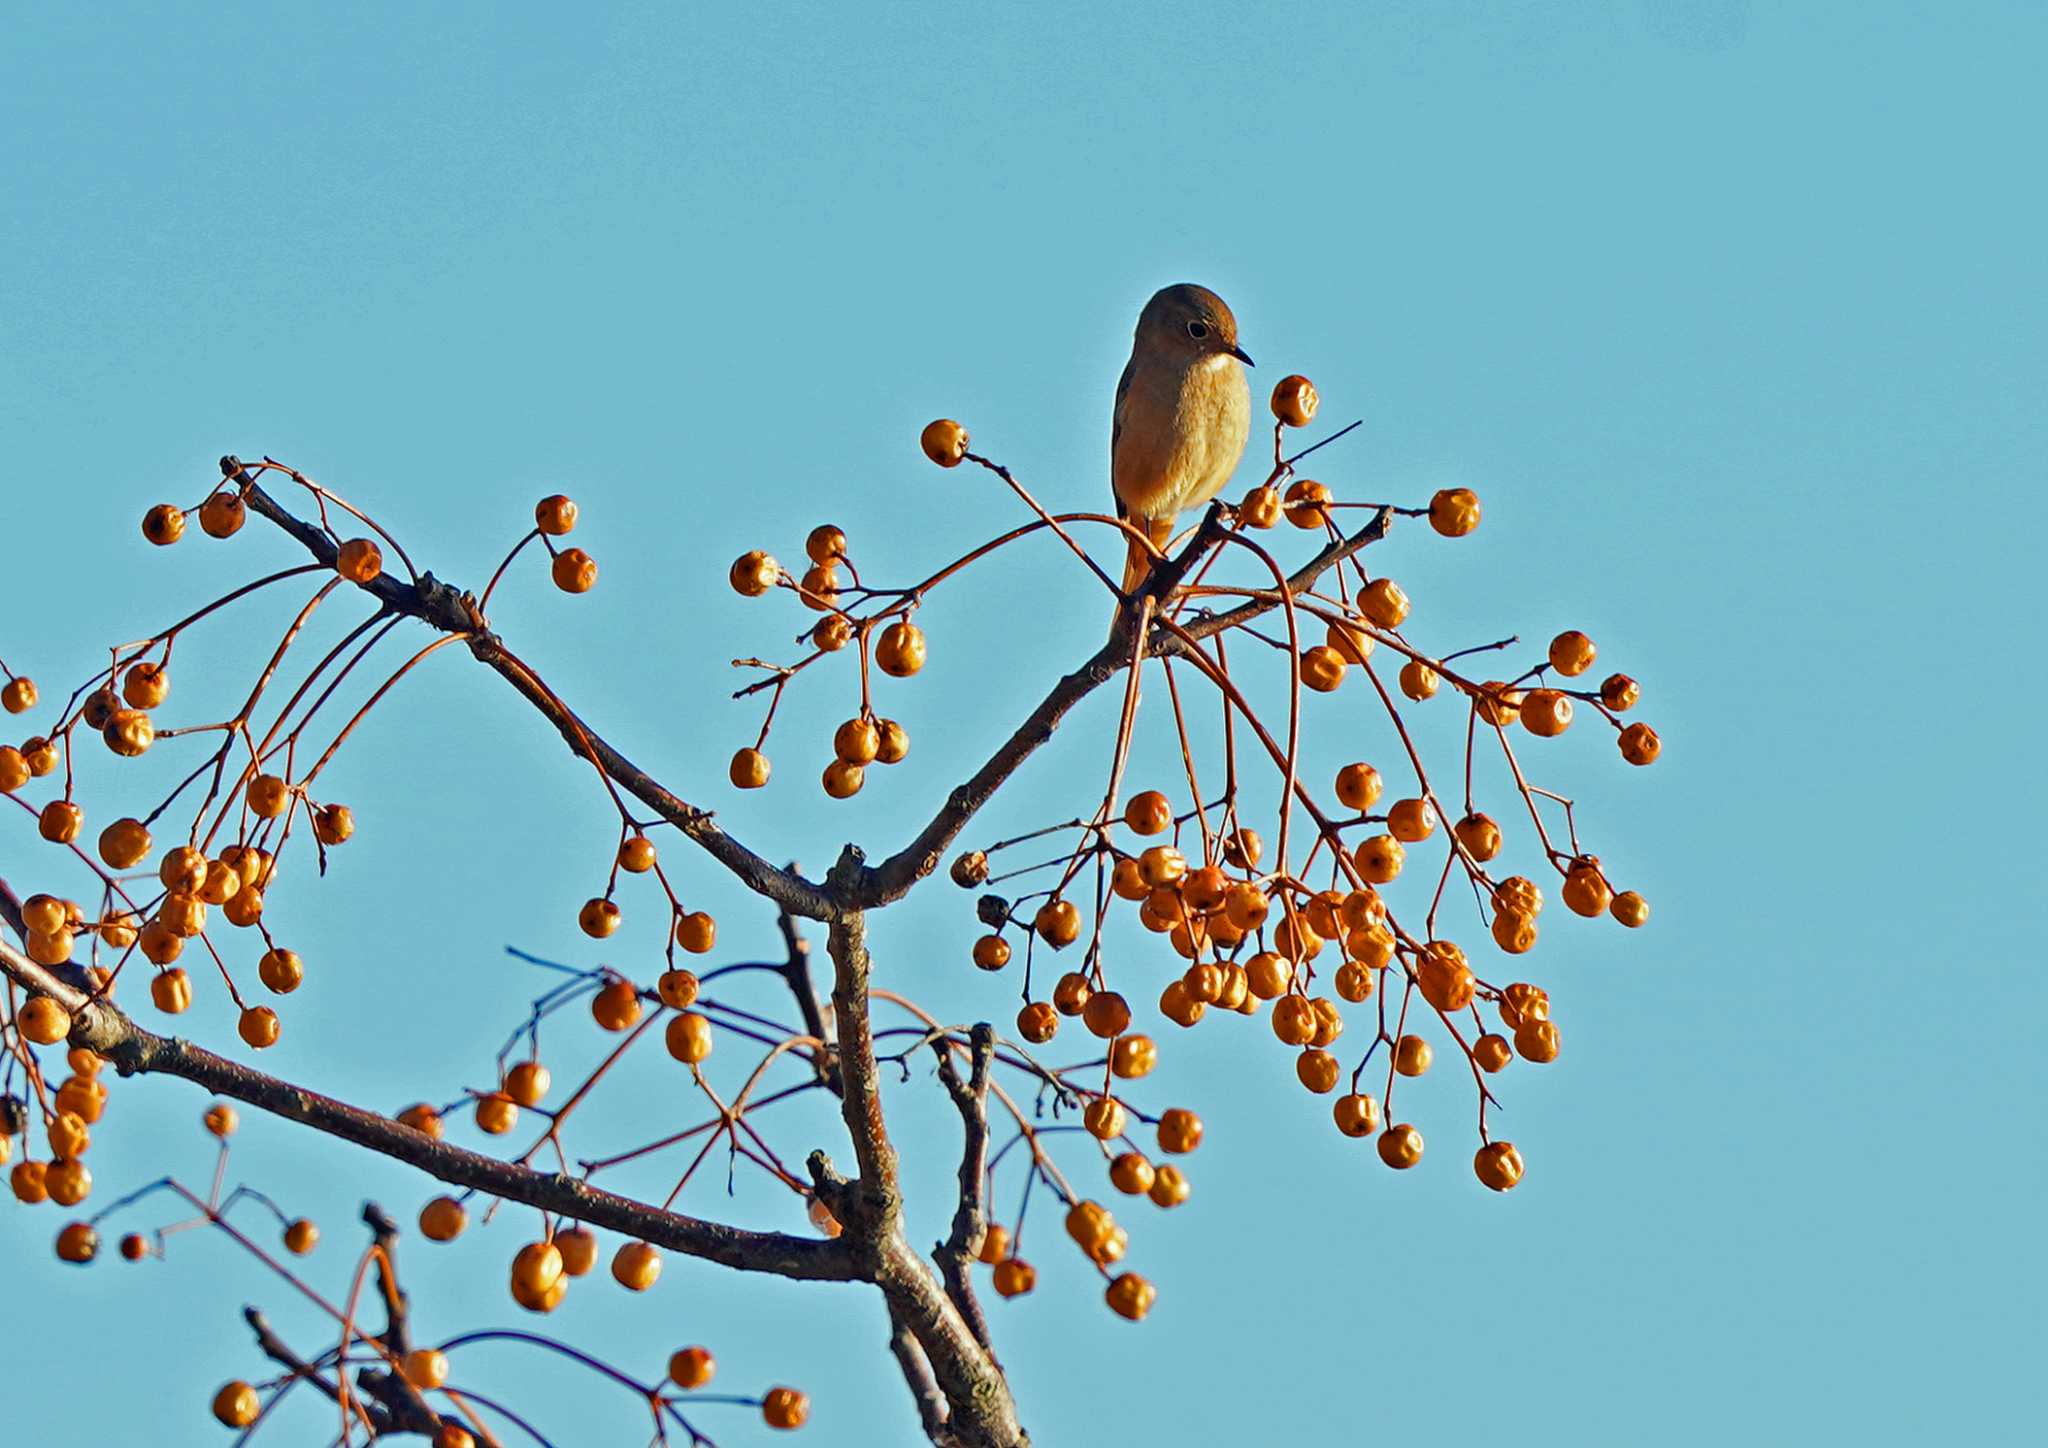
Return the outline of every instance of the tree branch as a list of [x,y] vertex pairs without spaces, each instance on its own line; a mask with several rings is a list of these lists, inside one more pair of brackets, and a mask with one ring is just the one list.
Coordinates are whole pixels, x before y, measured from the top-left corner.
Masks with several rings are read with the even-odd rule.
[[[252,1305],[243,1308],[243,1316],[263,1354],[285,1368],[293,1376],[309,1383],[332,1401],[339,1403],[342,1398],[337,1385],[293,1350],[276,1333],[260,1310]],[[374,1401],[360,1404],[375,1432],[381,1434],[393,1431],[392,1417],[382,1404]]]
[[959,1172],[959,1197],[949,1237],[935,1247],[934,1254],[947,1293],[984,1350],[992,1347],[985,1317],[971,1283],[971,1265],[980,1250],[986,1229],[985,1166],[989,1131],[986,1103],[995,1042],[994,1027],[985,1021],[972,1028],[970,1078],[962,1082],[950,1038],[933,1042],[940,1077],[963,1120],[964,1143]]
[[541,1173],[431,1138],[382,1115],[335,1100],[219,1056],[183,1040],[158,1036],[137,1025],[108,1000],[88,1004],[86,994],[6,943],[0,941],[0,971],[32,991],[51,996],[75,1016],[70,1043],[89,1047],[116,1066],[123,1076],[141,1073],[169,1074],[420,1168],[444,1181],[618,1231],[668,1249],[738,1269],[806,1280],[859,1281],[863,1275],[848,1252],[835,1242],[777,1233],[751,1231],[671,1212],[591,1186],[567,1175]]
[[[466,634],[471,653],[505,679],[557,729],[573,752],[598,764],[611,779],[699,845],[755,891],[796,914],[815,919],[829,918],[835,907],[814,882],[773,865],[716,826],[711,812],[686,803],[600,737],[543,684],[534,672],[509,651],[481,615],[472,596],[423,573],[415,585],[387,572],[365,587],[387,612],[415,618],[442,632]],[[269,495],[234,456],[221,458],[222,474],[244,489],[247,505],[295,539],[320,563],[332,566],[339,547],[325,531],[297,517]]]
[[934,1380],[929,1361],[914,1335],[907,1326],[892,1317],[889,1346],[917,1404],[920,1421],[928,1439],[935,1443],[941,1442],[947,1431],[948,1413],[946,1400]]

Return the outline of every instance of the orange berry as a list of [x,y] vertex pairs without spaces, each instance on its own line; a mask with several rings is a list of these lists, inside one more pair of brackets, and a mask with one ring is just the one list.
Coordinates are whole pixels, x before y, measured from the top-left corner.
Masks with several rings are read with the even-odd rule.
[[528,1060],[516,1064],[506,1072],[502,1092],[512,1101],[523,1107],[536,1107],[544,1099],[551,1085],[551,1072],[541,1062]]
[[38,995],[32,997],[20,1007],[16,1017],[16,1025],[23,1037],[36,1044],[51,1045],[63,1040],[68,1036],[72,1026],[72,1017],[66,1009],[51,997]]
[[772,556],[761,550],[754,550],[740,556],[729,569],[729,582],[736,592],[747,597],[758,597],[768,592],[783,575],[781,567]]
[[1620,750],[1625,760],[1633,765],[1644,766],[1654,762],[1661,754],[1661,743],[1655,731],[1646,723],[1638,722],[1630,725],[1621,731],[1618,741]]
[[221,490],[208,497],[201,507],[199,515],[203,531],[214,538],[224,539],[238,532],[247,520],[247,507],[240,495],[234,492]]
[[800,1391],[790,1387],[776,1387],[770,1389],[764,1399],[762,1409],[764,1421],[770,1428],[790,1430],[802,1427],[808,1418],[810,1409],[808,1396]]
[[1497,1192],[1504,1192],[1513,1188],[1524,1176],[1524,1164],[1521,1155],[1510,1142],[1492,1142],[1480,1148],[1474,1159],[1475,1173],[1484,1185]]
[[1036,1277],[1035,1269],[1021,1259],[1010,1257],[994,1265],[993,1284],[998,1294],[1006,1299],[1028,1294],[1035,1287]]
[[834,751],[839,759],[849,764],[860,766],[872,762],[880,751],[880,731],[872,720],[865,718],[850,719],[839,725],[834,735]]
[[937,465],[947,468],[955,467],[965,458],[969,443],[969,432],[957,422],[950,419],[938,419],[926,425],[920,436],[920,444],[926,456]]
[[1559,633],[1548,646],[1548,659],[1551,666],[1564,676],[1575,677],[1587,671],[1595,661],[1597,651],[1592,639],[1576,629]]
[[536,504],[535,511],[536,527],[544,534],[551,536],[564,536],[573,530],[578,520],[579,510],[577,504],[564,495],[556,494],[543,498]]
[[631,873],[644,873],[652,869],[657,862],[657,851],[653,842],[643,835],[636,834],[623,841],[615,857],[620,867]]
[[1477,1037],[1472,1048],[1472,1059],[1486,1072],[1495,1073],[1505,1068],[1512,1058],[1512,1051],[1506,1038],[1490,1032]]
[[1303,1052],[1297,1059],[1297,1077],[1307,1089],[1318,1094],[1326,1094],[1335,1088],[1341,1073],[1341,1067],[1335,1056],[1326,1051],[1312,1048]]
[[698,1389],[712,1381],[716,1366],[712,1352],[701,1346],[690,1346],[674,1352],[669,1360],[668,1375],[672,1382],[685,1389]]
[[906,620],[899,620],[883,630],[876,644],[874,656],[877,667],[893,677],[908,677],[920,671],[926,662],[927,654],[926,640],[922,630]]
[[1122,995],[1114,991],[1098,991],[1091,994],[1081,1010],[1084,1024],[1091,1033],[1102,1039],[1110,1039],[1122,1034],[1129,1027],[1131,1019],[1130,1008]]
[[352,811],[348,806],[330,803],[315,810],[311,819],[315,836],[321,844],[331,847],[340,845],[352,837],[355,827]]
[[1502,681],[1488,681],[1480,686],[1474,697],[1474,707],[1483,722],[1504,727],[1511,726],[1517,721],[1524,696],[1522,691],[1510,687]]
[[343,543],[338,550],[335,567],[338,574],[345,579],[364,585],[374,582],[382,573],[382,551],[375,542],[366,538],[356,538]]
[[1547,1020],[1526,1020],[1515,1030],[1514,1043],[1516,1054],[1537,1064],[1546,1064],[1555,1060],[1560,1050],[1559,1033],[1555,1024]]
[[1388,811],[1388,831],[1398,840],[1404,843],[1415,843],[1429,838],[1435,831],[1437,820],[1435,809],[1427,798],[1410,798],[1397,801]]
[[676,1010],[685,1009],[694,1003],[698,996],[700,985],[697,975],[687,970],[671,969],[663,972],[657,982],[657,992],[664,1004]]
[[579,909],[578,922],[580,929],[591,938],[602,939],[614,934],[622,922],[622,913],[614,901],[601,898],[591,898]]
[[1034,915],[1034,930],[1044,942],[1055,950],[1062,949],[1077,940],[1080,928],[1079,912],[1071,902],[1059,899],[1048,900]]
[[670,1055],[682,1063],[694,1065],[703,1061],[712,1053],[715,1044],[711,1023],[707,1017],[694,1012],[684,1012],[671,1020],[665,1030],[665,1042]]
[[1296,994],[1289,994],[1277,999],[1272,1016],[1272,1028],[1276,1037],[1285,1044],[1292,1046],[1307,1046],[1315,1039],[1319,1024],[1315,1010],[1306,997]]
[[729,779],[739,789],[757,789],[766,785],[770,775],[770,762],[763,753],[753,748],[742,748],[734,754],[729,766]]
[[1380,1113],[1377,1099],[1368,1094],[1348,1094],[1337,1099],[1333,1105],[1333,1118],[1340,1132],[1349,1137],[1360,1138],[1372,1135],[1379,1127]]
[[1420,1162],[1423,1152],[1423,1140],[1419,1131],[1412,1125],[1404,1123],[1388,1127],[1377,1142],[1378,1153],[1385,1164],[1396,1169],[1408,1169]]
[[286,781],[278,776],[267,774],[259,774],[251,778],[245,790],[245,798],[251,812],[261,818],[275,818],[284,814],[289,804],[290,790]]
[[642,1292],[652,1287],[661,1273],[662,1259],[658,1249],[645,1241],[631,1241],[622,1245],[614,1255],[611,1268],[614,1280],[631,1291]]
[[28,760],[23,751],[12,746],[0,746],[0,792],[12,793],[19,789],[33,776]]
[[261,1411],[261,1402],[254,1388],[246,1382],[234,1380],[222,1386],[213,1398],[211,1409],[215,1418],[226,1427],[239,1429],[248,1427],[255,1421]]
[[553,1240],[562,1257],[564,1274],[571,1277],[585,1276],[595,1264],[599,1244],[595,1233],[586,1227],[578,1226],[556,1232]]
[[0,708],[11,714],[20,714],[34,707],[39,697],[37,687],[32,679],[22,676],[12,678],[0,691]]
[[170,504],[160,504],[152,507],[145,514],[141,524],[143,535],[152,545],[167,546],[175,543],[182,537],[185,527],[185,516],[184,511]]
[[1058,1028],[1059,1015],[1052,1005],[1046,1002],[1030,1002],[1020,1009],[1017,1020],[1018,1033],[1028,1042],[1034,1044],[1044,1044],[1054,1038]]
[[1500,828],[1490,817],[1480,812],[1474,812],[1462,818],[1454,827],[1454,834],[1469,855],[1476,861],[1482,863],[1492,860],[1498,855],[1503,843]]
[[814,645],[822,652],[836,652],[843,649],[855,637],[851,620],[843,613],[833,612],[818,622],[810,631],[809,636]]
[[1185,855],[1176,847],[1162,845],[1149,848],[1138,857],[1138,869],[1140,877],[1149,886],[1156,889],[1177,883],[1186,875],[1188,866]]
[[1283,377],[1274,387],[1270,404],[1273,414],[1278,421],[1290,427],[1303,427],[1313,420],[1319,405],[1319,398],[1312,381],[1298,374]]
[[448,1380],[449,1366],[446,1354],[437,1349],[423,1348],[408,1352],[402,1360],[402,1372],[407,1381],[417,1388],[431,1391],[441,1388]]
[[266,988],[277,994],[287,994],[298,988],[303,979],[303,964],[296,952],[286,949],[274,948],[265,952],[259,961],[259,977]]
[[25,1160],[14,1166],[10,1173],[10,1187],[17,1200],[26,1205],[36,1205],[48,1200],[47,1164],[39,1161]]
[[1389,834],[1372,836],[1362,841],[1354,852],[1354,863],[1364,879],[1373,884],[1385,884],[1396,878],[1400,873],[1405,861],[1405,849],[1400,841]]
[[291,1222],[284,1231],[283,1240],[286,1249],[294,1255],[307,1255],[316,1247],[319,1239],[319,1228],[310,1219],[300,1218]]
[[1325,643],[1337,651],[1347,664],[1362,664],[1370,657],[1376,646],[1376,641],[1363,625],[1355,621],[1334,619],[1326,622]]
[[1283,513],[1292,526],[1306,530],[1326,528],[1332,519],[1327,505],[1333,500],[1328,486],[1313,480],[1301,479],[1290,485],[1284,496]]
[[999,935],[984,935],[976,940],[972,948],[972,958],[975,965],[984,970],[993,971],[1003,969],[1007,964],[1012,954],[1010,945]]
[[[1570,725],[1573,715],[1572,699],[1555,689],[1540,688],[1527,693],[1520,714],[1521,723],[1531,733],[1541,737],[1554,737],[1564,732]],[[1630,727],[1643,728],[1647,726],[1637,725]]]
[[1429,508],[1429,520],[1433,529],[1444,537],[1460,537],[1469,534],[1479,525],[1481,518],[1480,500],[1472,490],[1464,488],[1441,489],[1433,495]]
[[1132,797],[1127,803],[1124,813],[1125,823],[1136,833],[1147,836],[1160,834],[1170,827],[1173,821],[1171,805],[1164,794],[1158,791],[1146,791]]
[[1362,762],[1349,764],[1340,769],[1336,777],[1335,790],[1338,799],[1349,808],[1363,812],[1370,809],[1380,797],[1383,789],[1383,781],[1378,769]]
[[1433,1061],[1433,1051],[1427,1041],[1418,1035],[1406,1034],[1397,1039],[1394,1049],[1394,1068],[1398,1074],[1411,1077],[1419,1076],[1426,1073]]
[[1113,1098],[1104,1096],[1090,1101],[1083,1111],[1083,1123],[1090,1134],[1103,1141],[1113,1140],[1124,1133],[1127,1123],[1126,1109]]
[[1105,1299],[1112,1310],[1124,1318],[1134,1321],[1142,1320],[1150,1311],[1156,1299],[1156,1290],[1149,1281],[1133,1272],[1125,1272],[1114,1279],[1106,1290]]
[[1249,491],[1239,507],[1238,516],[1243,525],[1259,529],[1268,529],[1276,525],[1281,515],[1282,505],[1279,490],[1269,485],[1262,485]]
[[885,765],[901,762],[907,755],[910,744],[907,729],[898,721],[891,719],[878,719],[875,723],[881,737],[875,761]]
[[1617,921],[1629,928],[1638,928],[1647,923],[1650,911],[1648,901],[1636,891],[1625,891],[1615,896],[1609,911]]
[[188,974],[181,968],[174,967],[155,976],[151,983],[151,998],[156,1007],[168,1014],[183,1013],[191,1004],[191,989]]
[[518,1125],[518,1104],[503,1092],[490,1092],[477,1098],[477,1130],[487,1137],[501,1137]]
[[1156,1166],[1154,1184],[1146,1195],[1161,1209],[1176,1207],[1188,1201],[1191,1189],[1184,1173],[1176,1166],[1170,1163]]
[[1077,972],[1067,972],[1056,982],[1053,995],[1053,1004],[1062,1015],[1079,1016],[1092,994],[1092,988],[1085,976]]
[[1383,577],[1373,580],[1359,591],[1357,607],[1367,620],[1384,630],[1397,630],[1409,615],[1410,603],[1405,591],[1392,579]]
[[1514,910],[1502,910],[1495,916],[1491,926],[1491,933],[1497,945],[1508,954],[1524,954],[1533,947],[1538,935],[1538,928],[1533,917]]
[[636,988],[631,981],[615,979],[605,984],[593,997],[591,1007],[593,1018],[600,1027],[611,1032],[621,1032],[630,1028],[638,1021],[641,1013],[641,1004]]
[[1604,680],[1600,688],[1601,702],[1609,709],[1616,712],[1626,712],[1640,701],[1641,689],[1637,681],[1624,674],[1616,673]]
[[835,799],[847,799],[858,793],[864,784],[864,768],[836,758],[825,770],[822,777],[823,787],[828,796]]
[[1613,892],[1602,874],[1597,861],[1589,857],[1581,857],[1567,871],[1561,894],[1568,907],[1579,915],[1591,918],[1607,912],[1613,902]]
[[54,843],[69,844],[76,840],[83,827],[84,817],[82,808],[70,800],[52,800],[42,808],[38,817],[38,832],[44,840]]
[[464,1231],[468,1223],[468,1211],[456,1200],[447,1196],[438,1196],[426,1203],[419,1216],[421,1234],[429,1240],[439,1242],[451,1241]]
[[224,1139],[234,1134],[239,1124],[239,1114],[233,1106],[225,1102],[213,1102],[202,1116],[203,1125],[208,1132],[218,1138]]
[[678,945],[687,952],[694,954],[708,953],[714,948],[716,939],[716,922],[708,912],[696,911],[677,916],[675,924],[675,938]]
[[1441,680],[1436,670],[1418,660],[1409,660],[1401,669],[1398,676],[1399,687],[1406,697],[1419,702],[1433,697],[1438,690]]
[[1110,1167],[1111,1182],[1118,1190],[1129,1195],[1143,1195],[1150,1191],[1156,1178],[1156,1172],[1152,1164],[1141,1153],[1131,1151],[1120,1154],[1112,1160]]
[[170,685],[169,673],[161,664],[144,661],[132,665],[123,677],[122,694],[126,703],[135,709],[153,709],[161,706],[168,696]]
[[1304,651],[1300,659],[1299,673],[1303,685],[1317,692],[1334,692],[1341,684],[1348,665],[1339,650],[1326,645],[1316,645]]
[[836,609],[839,595],[839,581],[837,569],[828,565],[815,565],[806,571],[798,586],[798,597],[804,606],[818,612],[829,612]]
[[265,1049],[275,1044],[280,1036],[281,1026],[278,1016],[270,1007],[259,1005],[242,1011],[238,1021],[238,1033],[249,1046],[256,1049]]
[[1007,1229],[997,1224],[989,1224],[985,1229],[982,1242],[976,1254],[979,1261],[987,1265],[995,1265],[1009,1258],[1011,1239]]
[[1180,1108],[1172,1108],[1162,1113],[1157,1129],[1160,1148],[1170,1154],[1183,1154],[1194,1151],[1201,1142],[1204,1128],[1201,1118],[1192,1111]]
[[593,588],[598,576],[598,566],[590,555],[580,548],[572,547],[557,553],[551,564],[551,576],[557,588],[565,593],[582,594]]

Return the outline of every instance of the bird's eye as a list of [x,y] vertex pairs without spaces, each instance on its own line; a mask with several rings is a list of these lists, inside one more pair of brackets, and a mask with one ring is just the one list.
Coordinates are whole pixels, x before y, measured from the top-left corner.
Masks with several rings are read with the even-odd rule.
[[1198,320],[1187,322],[1187,332],[1190,337],[1199,340],[1206,338],[1209,334],[1210,328],[1205,322]]

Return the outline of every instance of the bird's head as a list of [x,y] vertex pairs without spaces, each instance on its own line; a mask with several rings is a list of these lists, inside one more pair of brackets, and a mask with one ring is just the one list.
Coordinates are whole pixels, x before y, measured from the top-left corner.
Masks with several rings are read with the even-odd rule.
[[1137,324],[1137,342],[1139,349],[1152,349],[1193,362],[1206,357],[1230,357],[1250,367],[1252,359],[1239,347],[1237,321],[1227,304],[1216,293],[1196,284],[1184,283],[1166,287],[1155,294],[1142,311]]

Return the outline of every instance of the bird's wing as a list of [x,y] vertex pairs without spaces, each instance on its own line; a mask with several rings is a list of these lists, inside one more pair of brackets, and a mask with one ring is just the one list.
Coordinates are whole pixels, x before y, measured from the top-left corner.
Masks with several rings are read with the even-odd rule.
[[1116,451],[1123,427],[1124,406],[1132,385],[1135,357],[1124,368],[1117,384],[1113,409],[1111,450],[1112,458],[1112,490],[1119,516],[1130,517],[1130,510],[1114,487],[1114,472]]

